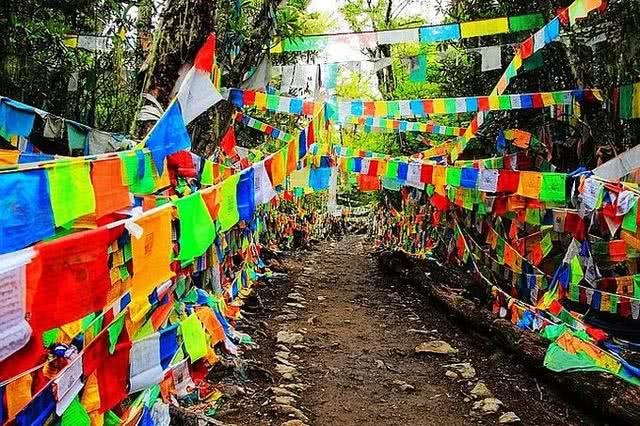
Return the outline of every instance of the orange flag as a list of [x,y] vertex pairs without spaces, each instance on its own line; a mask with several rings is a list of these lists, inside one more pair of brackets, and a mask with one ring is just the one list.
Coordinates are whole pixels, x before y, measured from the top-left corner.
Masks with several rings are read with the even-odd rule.
[[94,188],[96,207],[95,213],[97,219],[114,212],[129,207],[131,203],[128,186],[123,183],[122,167],[120,158],[111,158],[113,159],[101,160],[92,162],[91,173],[91,180]]

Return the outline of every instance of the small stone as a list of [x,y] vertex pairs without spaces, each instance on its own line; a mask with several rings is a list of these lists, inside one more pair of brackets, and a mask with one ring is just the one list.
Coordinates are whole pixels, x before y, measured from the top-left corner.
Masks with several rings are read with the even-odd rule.
[[467,397],[466,397],[462,400],[467,403],[471,401],[471,399]]
[[307,416],[302,413],[302,411],[290,405],[285,405],[277,404],[276,409],[283,414],[288,415],[293,415],[293,417],[304,422],[308,422],[309,420]]
[[400,390],[410,392],[415,390],[415,387],[411,385],[406,382],[399,380],[395,380],[391,383],[396,386],[400,389]]
[[298,319],[298,316],[294,314],[281,314],[283,315],[278,315],[275,317],[273,318],[277,321],[292,321]]
[[291,293],[287,295],[287,297],[290,301],[291,300],[298,302],[305,302],[306,300],[301,294],[297,293]]
[[424,353],[447,354],[453,354],[458,352],[458,350],[452,347],[449,343],[438,340],[434,340],[436,341],[424,342],[422,343],[415,348],[415,353]]
[[317,323],[317,315],[313,315],[315,316],[310,317],[307,321],[308,324],[312,325]]
[[275,368],[276,372],[280,374],[289,374],[293,375],[297,374],[297,372],[296,368],[289,366],[281,364],[277,364]]
[[385,367],[385,365],[383,361],[381,360],[375,360],[375,361],[377,368],[382,369],[386,368]]
[[244,395],[246,394],[245,389],[240,386],[232,384],[227,384],[229,385],[224,385],[223,390],[224,394],[228,396],[233,397]]
[[280,351],[275,352],[275,354],[277,358],[285,359],[289,359],[290,353],[291,352]]
[[279,344],[276,346],[279,351],[288,352],[290,352],[289,348],[287,346],[280,344]]
[[282,330],[277,333],[277,343],[294,344],[300,343],[304,341],[304,336],[299,333],[294,333]]
[[295,402],[294,398],[287,396],[279,396],[274,399],[274,400],[276,404],[289,405],[293,404]]
[[478,382],[470,392],[473,397],[477,399],[488,398],[492,396],[491,392],[483,382]]
[[289,302],[285,305],[294,308],[304,309],[305,307],[305,305],[298,303]]
[[307,387],[306,385],[299,383],[291,383],[293,384],[288,384],[280,386],[286,389],[300,392],[304,391]]
[[306,425],[303,421],[295,419],[296,420],[290,420],[285,422],[280,425],[282,426],[306,426]]
[[501,401],[495,398],[486,398],[480,401],[476,401],[473,406],[473,409],[482,411],[485,414],[491,414],[496,413],[503,404]]
[[522,420],[513,412],[507,412],[503,414],[499,418],[498,422],[503,424],[520,422]]
[[275,359],[278,363],[291,367],[296,367],[296,365],[290,361],[280,358],[276,356]]
[[322,301],[326,300],[326,297],[322,296],[318,296],[317,299],[318,301]]
[[452,364],[446,365],[443,367],[448,367],[453,369],[457,371],[463,378],[469,379],[475,377],[476,374],[476,370],[472,367],[470,363],[455,363],[457,364]]
[[284,388],[285,387],[272,387],[271,389],[272,393],[276,396],[284,396],[294,398],[300,398],[300,396],[289,390]]
[[456,379],[458,378],[458,374],[456,372],[449,370],[448,369],[444,375],[452,379]]

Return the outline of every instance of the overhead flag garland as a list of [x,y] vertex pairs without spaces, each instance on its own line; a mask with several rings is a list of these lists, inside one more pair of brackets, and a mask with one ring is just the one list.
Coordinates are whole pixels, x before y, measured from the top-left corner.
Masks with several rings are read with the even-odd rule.
[[279,43],[271,49],[271,53],[298,52],[320,50],[328,48],[341,44],[355,44],[355,47],[369,47],[373,46],[415,42],[428,43],[457,40],[476,37],[529,30],[539,28],[545,24],[541,13],[498,18],[484,20],[409,28],[348,33],[309,35],[290,40],[285,40]]

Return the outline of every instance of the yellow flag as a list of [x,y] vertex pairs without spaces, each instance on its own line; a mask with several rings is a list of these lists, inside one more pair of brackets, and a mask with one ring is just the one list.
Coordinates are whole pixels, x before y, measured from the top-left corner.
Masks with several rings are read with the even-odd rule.
[[505,33],[509,32],[509,22],[507,17],[468,22],[464,22],[460,24],[461,37],[466,38],[484,36],[488,35]]

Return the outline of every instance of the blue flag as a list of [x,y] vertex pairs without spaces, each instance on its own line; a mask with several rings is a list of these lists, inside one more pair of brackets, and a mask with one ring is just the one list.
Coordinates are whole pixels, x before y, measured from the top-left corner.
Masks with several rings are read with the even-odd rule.
[[0,174],[0,219],[0,254],[11,252],[24,248],[36,242],[54,235],[54,223],[47,179],[46,169]]
[[182,150],[190,148],[191,143],[181,111],[180,106],[178,102],[174,102],[167,110],[154,127],[148,137],[146,144],[150,151],[157,170],[159,175],[163,175],[163,167],[164,159],[169,155]]

